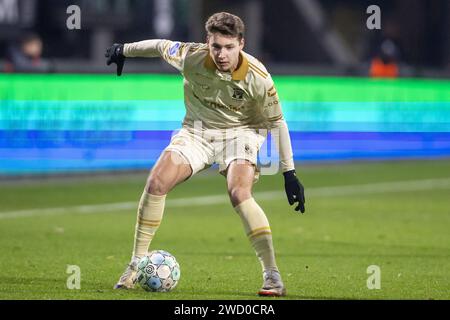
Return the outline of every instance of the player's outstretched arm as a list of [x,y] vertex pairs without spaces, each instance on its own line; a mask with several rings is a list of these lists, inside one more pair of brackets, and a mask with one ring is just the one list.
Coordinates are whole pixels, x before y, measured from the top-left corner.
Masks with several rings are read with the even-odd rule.
[[117,76],[121,76],[126,57],[125,57],[123,53],[124,51],[124,45],[122,44],[117,44],[117,43],[112,46],[108,48],[105,54],[105,56],[107,59],[107,64],[108,66],[114,63],[117,65]]
[[133,57],[150,58],[159,57],[163,59],[178,70],[182,72],[184,65],[184,61],[187,54],[195,48],[200,44],[176,42],[170,40],[158,39],[151,39],[132,43],[115,44],[107,50],[105,55],[107,59],[107,64],[116,63],[117,65],[117,74],[120,76],[122,72],[123,65],[126,58],[135,58]]

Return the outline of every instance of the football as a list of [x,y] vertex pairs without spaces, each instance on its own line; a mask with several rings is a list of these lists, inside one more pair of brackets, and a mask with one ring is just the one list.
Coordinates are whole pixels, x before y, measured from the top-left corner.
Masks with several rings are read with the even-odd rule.
[[138,264],[138,270],[136,276],[136,281],[145,291],[160,292],[168,292],[175,288],[180,278],[180,267],[174,256],[167,251],[159,250],[155,250],[150,252],[141,258]]

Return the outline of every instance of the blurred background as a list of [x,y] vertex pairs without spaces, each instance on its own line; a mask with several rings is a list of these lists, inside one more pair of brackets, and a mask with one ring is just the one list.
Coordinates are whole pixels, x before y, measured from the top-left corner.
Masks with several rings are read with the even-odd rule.
[[[123,77],[117,79],[114,68],[106,68],[104,50],[112,44],[159,38],[191,42],[204,42],[204,23],[209,15],[218,11],[228,11],[241,16],[246,24],[246,51],[261,60],[272,74],[278,89],[289,126],[296,160],[308,161],[374,159],[446,158],[450,155],[450,0],[387,0],[383,1],[347,0],[226,0],[38,0],[0,0],[0,177],[42,174],[140,169],[149,168],[167,144],[174,130],[180,127],[184,112],[181,78],[174,69],[160,59],[127,59]],[[380,29],[370,30],[366,23],[372,14],[365,11],[372,4],[380,6]],[[73,21],[72,12],[66,9],[71,5],[77,5],[81,10],[80,29],[69,30],[67,22]]]
[[[237,14],[244,19],[247,27],[246,50],[264,61],[275,74],[341,75],[364,76],[370,72],[370,65],[374,58],[383,54],[398,65],[400,76],[429,77],[448,77],[450,70],[450,2],[446,0],[425,1],[421,0],[284,0],[276,2],[267,0],[116,0],[1,0],[0,5],[0,59],[3,71],[21,71],[20,66],[15,68],[9,64],[14,58],[14,50],[33,36],[40,39],[43,45],[42,55],[51,65],[32,71],[73,72],[109,72],[105,67],[103,56],[106,47],[113,42],[129,42],[152,38],[166,38],[183,41],[204,42],[204,22],[211,13],[224,10]],[[136,62],[127,67],[129,72],[174,72],[157,60]],[[74,31],[67,30],[66,21],[69,16],[65,9],[74,4],[81,8],[81,29]],[[381,8],[381,30],[369,30],[366,26],[368,7],[374,4]]]

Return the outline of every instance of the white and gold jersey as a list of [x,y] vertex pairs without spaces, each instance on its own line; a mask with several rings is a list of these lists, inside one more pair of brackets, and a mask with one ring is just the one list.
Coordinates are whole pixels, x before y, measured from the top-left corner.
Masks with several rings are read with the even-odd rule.
[[186,110],[186,114],[183,124],[187,126],[193,126],[194,121],[202,121],[203,128],[212,129],[227,129],[237,127],[264,128],[270,127],[270,122],[282,119],[282,114],[279,99],[271,77],[264,66],[255,58],[245,52],[241,52],[241,62],[239,68],[232,73],[225,73],[218,70],[209,54],[208,46],[206,44],[174,42],[167,40],[151,40],[125,45],[124,54],[128,57],[139,56],[144,51],[149,52],[149,48],[156,48],[157,54],[181,72],[184,77],[184,94]]
[[272,79],[264,65],[251,55],[241,51],[240,64],[238,69],[231,73],[219,71],[209,54],[209,47],[205,44],[176,42],[168,40],[160,40],[156,39],[124,44],[124,53],[125,57],[161,57],[171,65],[181,72],[184,78],[184,96],[186,111],[182,126],[193,128],[196,122],[200,122],[203,129],[227,129],[238,128],[267,129],[280,128],[280,158],[283,171],[294,169],[290,140],[286,124],[283,118],[280,101]]

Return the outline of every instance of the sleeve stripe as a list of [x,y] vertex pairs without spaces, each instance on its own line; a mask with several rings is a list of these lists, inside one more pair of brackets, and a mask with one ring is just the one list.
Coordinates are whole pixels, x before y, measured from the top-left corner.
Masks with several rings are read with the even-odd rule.
[[254,72],[258,74],[265,79],[267,78],[267,75],[266,75],[253,67],[250,63],[249,65],[250,69],[254,71]]
[[268,74],[254,64],[250,62],[249,61],[249,66],[253,67],[255,71],[256,70],[260,72],[260,73],[264,75],[265,78],[266,76],[267,78]]
[[281,115],[277,115],[279,116],[276,116],[266,119],[271,122],[276,121],[277,121],[283,118],[283,116]]

